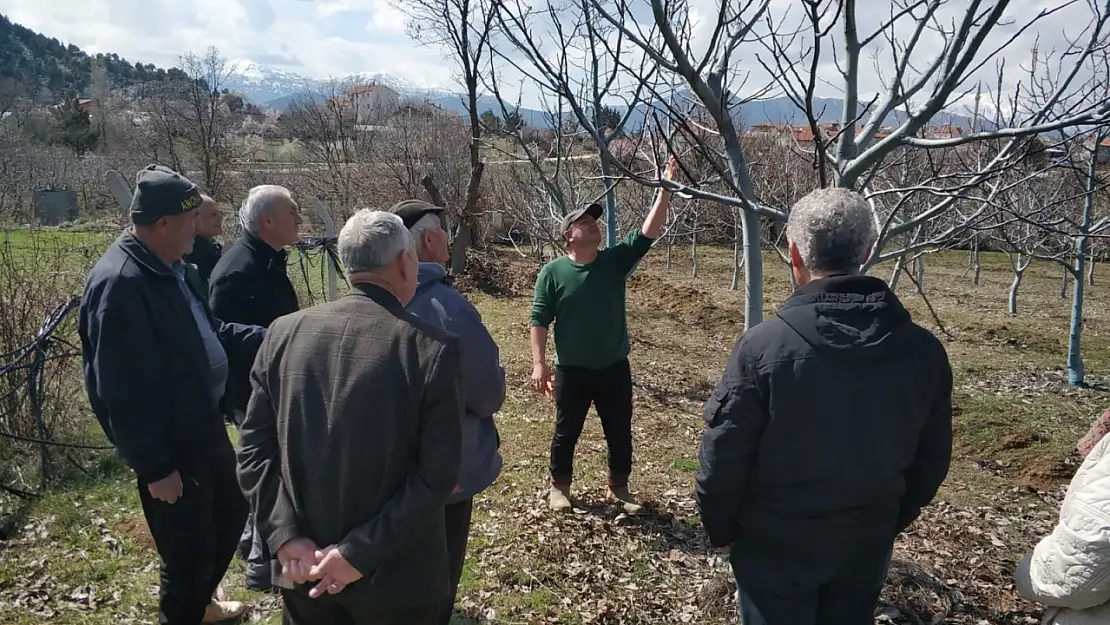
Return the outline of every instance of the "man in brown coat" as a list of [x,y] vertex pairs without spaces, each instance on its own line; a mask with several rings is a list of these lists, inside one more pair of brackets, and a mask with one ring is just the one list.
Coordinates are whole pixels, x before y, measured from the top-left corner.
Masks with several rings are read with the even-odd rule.
[[276,319],[259,351],[251,377],[252,391],[240,437],[239,480],[248,497],[257,501],[257,526],[281,565],[281,574],[273,582],[282,588],[285,624],[433,625],[441,604],[450,594],[443,508],[457,482],[464,406],[459,338],[404,311],[416,290],[418,265],[412,238],[400,217],[389,212],[362,210],[354,215],[339,232],[338,251],[353,287],[347,296]]

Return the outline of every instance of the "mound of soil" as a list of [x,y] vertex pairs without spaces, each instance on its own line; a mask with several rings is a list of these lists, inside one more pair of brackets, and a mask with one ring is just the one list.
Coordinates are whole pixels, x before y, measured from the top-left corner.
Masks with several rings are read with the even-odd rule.
[[1062,460],[1047,460],[1037,463],[1032,463],[1018,475],[1017,481],[1043,492],[1050,492],[1055,490],[1061,485],[1068,484],[1074,475],[1076,467],[1071,466]]
[[743,322],[742,313],[723,310],[711,301],[710,297],[703,292],[688,286],[670,284],[658,278],[638,271],[628,280],[628,288],[631,302],[648,310],[667,313],[684,325],[688,325],[715,332],[734,333]]
[[156,546],[148,528],[145,518],[140,516],[122,521],[113,527],[113,531],[129,538],[138,543],[145,549],[151,551],[156,551]]
[[479,292],[494,296],[511,297],[529,295],[533,292],[536,278],[540,268],[539,263],[523,260],[517,254],[514,259],[509,253],[492,250],[478,250],[470,249],[467,255],[467,268],[463,274],[456,277],[454,285],[460,292]]
[[1043,440],[1043,437],[1029,430],[1020,430],[1004,436],[999,443],[999,450],[1010,450],[1023,449]]

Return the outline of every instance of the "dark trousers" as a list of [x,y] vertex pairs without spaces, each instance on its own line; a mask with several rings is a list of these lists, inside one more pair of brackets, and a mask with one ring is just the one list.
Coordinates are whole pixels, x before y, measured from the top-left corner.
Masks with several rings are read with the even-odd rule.
[[554,484],[569,485],[573,478],[573,461],[574,451],[591,404],[595,406],[602,425],[608,448],[609,478],[611,486],[625,486],[632,467],[632,441],[631,428],[632,406],[632,383],[629,363],[627,358],[601,370],[564,366],[557,367],[554,378],[554,395],[556,406],[556,425],[550,453],[550,470]]
[[439,619],[440,625],[449,625],[453,615],[457,591],[464,567],[473,507],[473,497],[445,507],[445,520],[450,580],[450,594],[441,607]]
[[146,484],[139,483],[140,497],[147,523],[161,559],[161,576],[158,622],[162,625],[198,625],[232,559],[249,508],[237,481],[235,456],[229,448],[226,454],[196,462],[194,466],[179,469],[183,484],[183,495],[173,504],[154,499],[150,494]]
[[[256,521],[256,512],[252,502],[248,501],[249,513],[238,543],[237,552],[241,559],[246,562],[246,586],[252,590],[267,591],[272,589],[272,557],[269,551],[269,546],[258,531]],[[234,425],[239,429],[245,416],[244,412],[240,410],[234,410]]]
[[764,553],[756,549],[734,545],[730,558],[738,586],[738,607],[743,625],[873,625],[875,609],[885,581],[891,558],[891,551],[864,553],[857,552],[836,565],[823,564],[813,559],[785,557],[781,554]]
[[283,625],[436,625],[439,606],[434,605],[415,608],[387,610],[376,609],[372,606],[361,605],[350,596],[345,597],[342,592],[336,595],[324,595],[315,599],[309,597],[306,590],[312,586],[307,586],[305,591],[282,589],[281,593],[284,601]]

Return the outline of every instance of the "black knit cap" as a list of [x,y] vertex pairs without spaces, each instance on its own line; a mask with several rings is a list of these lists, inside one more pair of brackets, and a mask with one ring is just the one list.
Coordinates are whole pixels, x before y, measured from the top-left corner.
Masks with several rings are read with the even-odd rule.
[[136,186],[130,208],[130,214],[133,224],[142,226],[150,225],[163,217],[179,215],[198,208],[202,203],[202,197],[198,186],[187,178],[176,172],[161,165],[152,164],[136,172]]

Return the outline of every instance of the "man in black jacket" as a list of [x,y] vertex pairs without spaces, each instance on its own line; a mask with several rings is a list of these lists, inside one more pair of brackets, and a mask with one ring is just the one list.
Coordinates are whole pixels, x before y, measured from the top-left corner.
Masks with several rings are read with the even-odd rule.
[[[299,226],[302,222],[297,205],[287,188],[275,185],[260,185],[250,190],[240,209],[240,219],[243,230],[243,236],[229,248],[214,268],[210,282],[209,299],[212,310],[219,318],[234,322],[268,327],[278,317],[296,312],[299,308],[297,294],[287,274],[287,254],[285,247],[297,241]],[[271,589],[271,556],[265,543],[256,533],[253,506],[239,543],[239,554],[247,561],[246,584],[248,588],[263,591]],[[246,365],[238,369],[239,375],[232,376],[230,385],[236,425],[241,423],[250,395],[249,373],[252,363],[240,363]]]
[[[275,185],[260,185],[250,190],[240,209],[240,220],[243,227],[243,236],[228,248],[214,268],[210,280],[209,301],[214,315],[227,321],[268,327],[276,318],[297,311],[300,306],[295,289],[288,276],[286,247],[296,242],[302,221],[297,204],[288,189]],[[231,383],[233,405],[239,415],[246,409],[250,394],[249,371],[252,363],[248,363],[241,375],[233,376]]]
[[108,249],[88,275],[80,307],[78,327],[82,350],[85,383],[94,414],[126,463],[136,472],[143,511],[162,562],[158,620],[162,625],[194,625],[237,617],[246,609],[240,603],[211,601],[231,559],[248,507],[237,484],[235,455],[224,425],[224,414],[230,411],[226,391],[231,362],[251,362],[265,334],[265,328],[222,322],[209,311],[196,272],[181,260],[193,244],[201,195],[195,184],[163,166],[152,165],[138,172],[131,210],[132,224]]
[[185,262],[195,265],[201,279],[203,287],[203,292],[207,294],[209,281],[213,270],[223,253],[222,245],[215,240],[222,232],[222,226],[223,218],[216,201],[208,195],[202,194],[202,204],[197,210],[197,233],[195,237],[192,251],[182,257]]
[[735,345],[724,374],[705,406],[707,428],[702,439],[696,493],[703,524],[713,546],[728,554],[739,585],[739,606],[744,625],[869,625],[886,575],[894,540],[933,498],[948,472],[951,454],[951,370],[944,347],[931,333],[916,324],[885,282],[858,273],[874,242],[873,217],[866,201],[857,194],[845,189],[818,189],[797,202],[786,225],[793,270],[800,286],[773,317],[747,331]]

